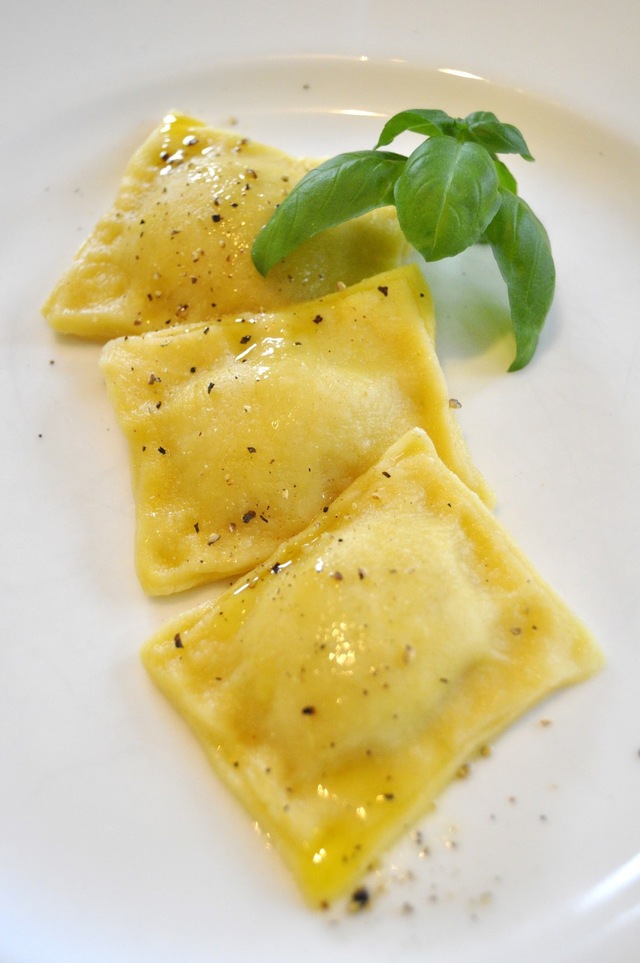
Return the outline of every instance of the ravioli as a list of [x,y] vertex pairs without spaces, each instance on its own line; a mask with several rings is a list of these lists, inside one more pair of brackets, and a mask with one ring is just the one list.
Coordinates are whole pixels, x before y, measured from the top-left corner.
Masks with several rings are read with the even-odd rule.
[[348,285],[398,264],[407,249],[392,207],[378,210],[317,236],[262,278],[252,264],[250,253],[255,236],[290,189],[317,161],[293,158],[280,151],[230,132],[213,129],[197,119],[170,113],[136,152],[128,164],[112,210],[99,222],[49,296],[42,310],[47,321],[58,332],[100,339],[106,339],[182,323],[202,321],[235,311],[265,311],[325,294],[342,282]]
[[430,294],[417,267],[407,265],[323,298],[274,313],[232,315],[212,324],[194,325],[112,341],[103,348],[101,366],[118,421],[128,439],[136,509],[135,557],[140,583],[149,594],[168,594],[213,579],[238,576],[269,556],[280,543],[302,529],[401,434],[417,424],[429,432],[443,459],[471,486],[490,499],[486,484],[472,463],[452,411],[432,340],[433,318]]
[[273,841],[311,904],[322,904],[346,893],[384,849],[424,813],[461,766],[511,722],[553,690],[588,677],[599,668],[603,657],[589,633],[542,579],[482,502],[443,464],[425,432],[411,429],[304,531],[280,547],[272,557],[218,598],[171,622],[145,644],[141,657],[152,678],[199,737],[213,767]]

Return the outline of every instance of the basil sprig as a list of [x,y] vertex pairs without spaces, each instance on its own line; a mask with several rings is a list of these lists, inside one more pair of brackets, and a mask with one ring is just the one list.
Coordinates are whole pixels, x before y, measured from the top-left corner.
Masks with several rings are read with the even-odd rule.
[[[528,161],[534,160],[520,131],[487,111],[477,111],[460,120],[440,110],[412,109],[395,114],[385,123],[375,148],[339,154],[307,173],[278,207],[254,241],[251,258],[262,276],[306,240],[325,230],[377,208],[395,204],[399,225],[409,243],[429,262],[450,257],[479,242],[489,244],[508,290],[511,319],[516,341],[516,354],[509,371],[522,369],[532,358],[554,295],[555,269],[548,234],[529,206],[518,196],[516,180],[497,154],[516,154]],[[384,149],[407,130],[426,138],[408,157]]]

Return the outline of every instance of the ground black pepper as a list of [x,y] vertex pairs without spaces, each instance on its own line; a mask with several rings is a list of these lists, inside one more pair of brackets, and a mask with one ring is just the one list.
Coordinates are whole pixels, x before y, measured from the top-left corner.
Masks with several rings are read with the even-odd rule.
[[369,891],[366,887],[362,886],[357,888],[351,895],[350,904],[351,911],[359,911],[367,907],[370,903],[370,899],[371,899]]

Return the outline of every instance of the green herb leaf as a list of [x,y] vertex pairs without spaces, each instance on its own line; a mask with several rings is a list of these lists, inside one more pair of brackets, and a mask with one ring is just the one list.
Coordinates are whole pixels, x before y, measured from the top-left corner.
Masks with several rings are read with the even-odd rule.
[[[442,110],[412,109],[397,113],[386,122],[374,149],[341,154],[317,167],[303,178],[279,206],[253,243],[252,256],[256,268],[265,276],[272,267],[313,235],[379,207],[395,204],[400,228],[409,242],[428,262],[451,256],[478,242],[489,243],[507,287],[516,344],[516,356],[509,370],[523,368],[532,357],[553,298],[555,283],[555,269],[547,232],[525,202],[518,197],[516,180],[497,154],[518,154],[526,160],[534,160],[520,131],[487,111],[472,112],[464,119],[454,118]],[[404,132],[414,132],[428,138],[408,156],[380,150]]]
[[428,262],[455,255],[478,241],[494,216],[500,204],[499,180],[493,160],[484,148],[472,143],[462,143],[450,137],[441,137],[425,141],[409,157],[396,183],[395,200],[399,224],[406,238]]
[[509,370],[514,371],[522,368],[530,361],[537,347],[539,336],[553,299],[555,284],[555,269],[549,240],[546,230],[527,204],[518,196],[507,190],[501,190],[501,206],[484,234],[490,244],[501,274],[507,285],[512,324],[516,340],[516,355]]
[[385,123],[375,148],[390,144],[398,136],[407,130],[424,136],[455,135],[458,122],[444,111],[432,109],[410,109],[395,114]]
[[502,123],[493,113],[485,111],[478,111],[468,115],[462,123],[462,136],[485,147],[492,155],[508,153],[521,155],[525,160],[533,161],[533,158],[522,135],[518,129],[512,125]]
[[515,194],[517,194],[517,184],[516,180],[505,164],[498,159],[494,157],[494,163],[498,176],[500,187],[510,191]]
[[257,236],[252,247],[252,258],[257,269],[264,275],[277,263],[298,247],[304,241],[322,231],[380,207],[394,204],[394,185],[406,161],[406,157],[390,152],[365,150],[337,155],[306,174],[278,207],[271,218]]

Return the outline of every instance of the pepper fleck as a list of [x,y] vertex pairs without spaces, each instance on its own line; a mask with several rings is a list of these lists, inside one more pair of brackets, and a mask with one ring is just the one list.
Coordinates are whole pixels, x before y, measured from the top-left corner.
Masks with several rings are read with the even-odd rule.
[[370,895],[369,890],[363,886],[358,888],[352,893],[349,906],[350,906],[351,911],[356,912],[366,908],[370,903]]
[[314,715],[316,712],[315,706],[308,705],[304,707],[303,706],[302,710],[302,714],[309,715]]
[[183,644],[181,638],[180,633],[176,633],[174,637],[174,643],[176,648],[183,648]]
[[378,286],[378,290],[386,297],[388,294],[388,286],[384,285],[385,286],[381,285],[382,286]]
[[242,519],[245,524],[249,522],[254,518],[256,517],[256,512],[252,510],[248,510],[242,517]]

